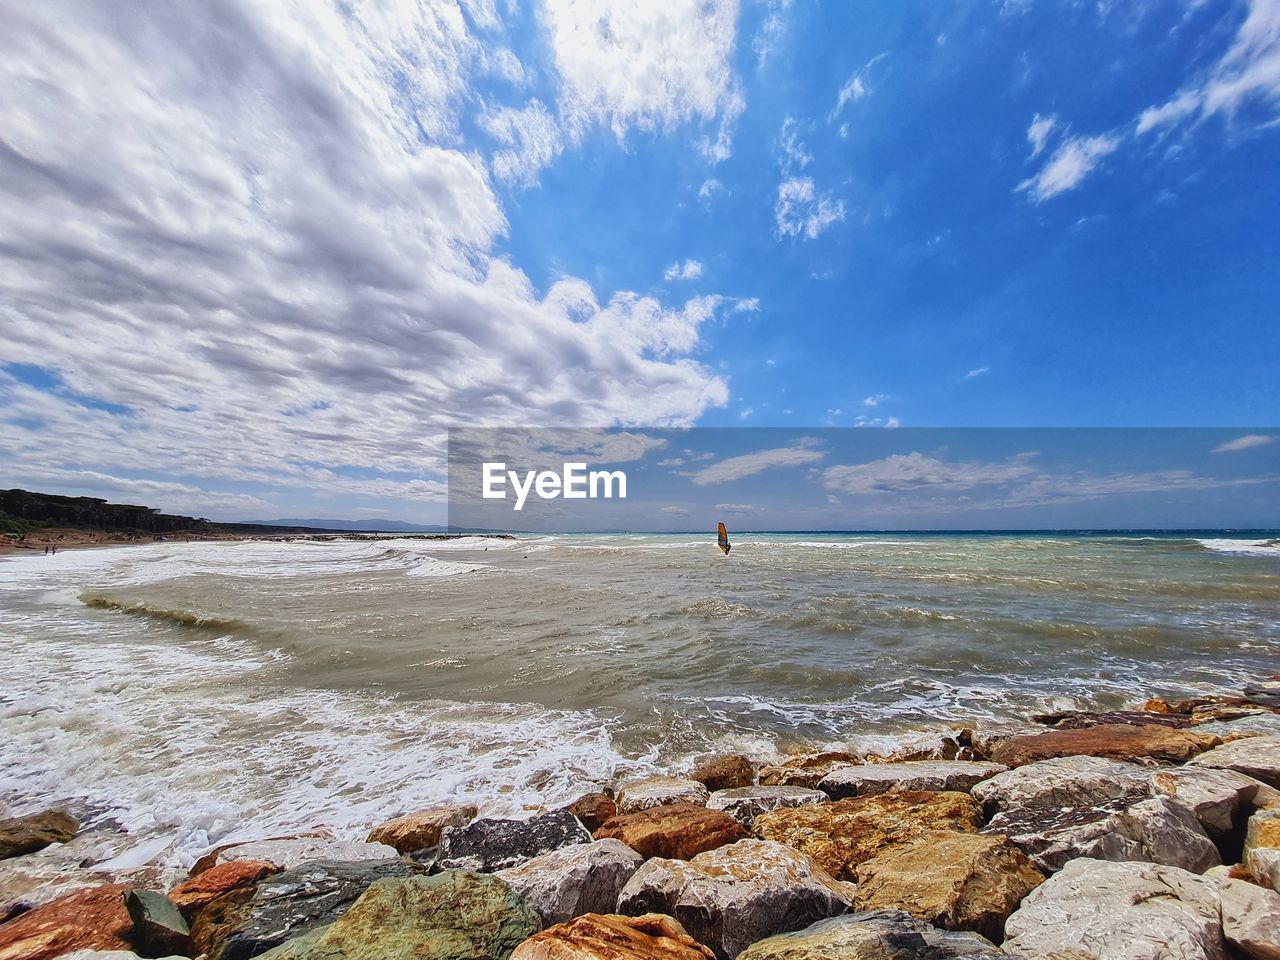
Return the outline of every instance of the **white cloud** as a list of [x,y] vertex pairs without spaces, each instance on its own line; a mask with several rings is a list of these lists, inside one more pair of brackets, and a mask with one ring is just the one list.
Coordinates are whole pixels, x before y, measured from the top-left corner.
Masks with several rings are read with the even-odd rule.
[[1089,137],[1072,137],[1061,144],[1038,174],[1021,182],[1016,189],[1029,191],[1036,202],[1042,202],[1060,193],[1074,188],[1107,156],[1120,146],[1120,138],[1108,134]]
[[863,405],[867,407],[876,407],[890,398],[888,394],[874,394],[867,397],[863,400]]
[[678,261],[668,266],[664,272],[665,281],[699,279],[703,272],[703,264],[695,259],[687,259],[682,262]]
[[927,488],[941,490],[966,490],[980,485],[1001,484],[1028,477],[1037,472],[1023,457],[1004,463],[987,464],[972,462],[946,462],[916,452],[905,455],[897,454],[864,464],[831,466],[822,471],[822,482],[828,489],[848,494],[895,493]]
[[539,100],[533,99],[521,110],[504,107],[482,118],[481,122],[490,135],[505,147],[494,153],[491,163],[495,175],[498,179],[528,186],[536,183],[540,171],[554,161],[564,147],[556,120]]
[[1221,444],[1212,449],[1212,453],[1234,452],[1266,445],[1280,440],[1280,435],[1249,434]]
[[834,223],[845,220],[845,206],[843,200],[833,199],[829,193],[819,194],[811,177],[793,177],[784,180],[779,184],[775,209],[775,220],[779,235],[815,239]]
[[1052,115],[1043,117],[1036,112],[1026,134],[1027,140],[1031,147],[1031,159],[1038,157],[1044,149],[1057,122],[1056,117]]
[[991,368],[987,366],[982,366],[969,370],[964,377],[965,380],[971,380],[989,373]]
[[709,201],[716,194],[724,190],[723,184],[717,179],[713,177],[705,180],[700,187],[698,193],[698,199],[701,201]]
[[836,104],[828,120],[834,120],[848,104],[862,99],[870,94],[869,75],[872,68],[879,62],[888,56],[887,52],[875,56],[861,68],[853,73],[838,92]]
[[740,419],[745,420],[751,417],[754,413],[754,407],[746,407],[739,412]]
[[660,513],[675,516],[688,516],[689,512],[688,509],[677,505],[671,505],[660,508]]
[[732,313],[743,313],[758,312],[760,307],[760,300],[756,297],[738,299],[732,309]]
[[806,441],[787,447],[769,449],[733,457],[712,464],[692,474],[693,483],[704,486],[737,480],[776,467],[789,467],[813,463],[824,458],[825,452],[813,448],[812,442]]
[[747,504],[725,503],[717,503],[714,508],[719,512],[730,515],[748,515],[754,512],[756,508],[752,505]]
[[767,0],[766,14],[758,34],[753,42],[753,46],[757,54],[757,67],[762,69],[787,30],[786,14],[792,6],[794,0]]
[[784,172],[790,172],[802,170],[812,162],[813,157],[807,150],[804,144],[799,138],[796,121],[788,116],[784,121],[779,137],[779,145],[781,152],[781,158],[780,162]]

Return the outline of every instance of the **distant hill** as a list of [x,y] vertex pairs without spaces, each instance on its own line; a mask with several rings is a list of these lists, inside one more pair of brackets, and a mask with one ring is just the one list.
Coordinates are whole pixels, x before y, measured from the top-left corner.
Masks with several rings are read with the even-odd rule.
[[284,519],[256,521],[260,525],[334,530],[373,532],[443,532],[447,530],[447,526],[434,524],[417,524],[398,520],[380,519],[356,520],[312,518],[308,519]]

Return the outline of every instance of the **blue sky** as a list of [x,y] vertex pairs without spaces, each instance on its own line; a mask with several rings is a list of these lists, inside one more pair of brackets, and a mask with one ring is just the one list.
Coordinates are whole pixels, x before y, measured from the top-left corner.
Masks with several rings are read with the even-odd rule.
[[132,8],[56,1],[9,13],[0,56],[0,483],[141,502],[222,519],[316,516],[443,519],[445,430],[460,426],[1276,426],[1280,270],[1280,1],[820,4],[798,0],[691,0],[639,7],[573,0],[331,4],[229,2]]

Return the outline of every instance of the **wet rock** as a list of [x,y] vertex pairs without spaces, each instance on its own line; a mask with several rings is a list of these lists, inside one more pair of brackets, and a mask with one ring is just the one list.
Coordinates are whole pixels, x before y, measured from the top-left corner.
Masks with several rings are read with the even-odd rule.
[[873,795],[893,790],[934,791],[969,791],[974,785],[1007,769],[1000,764],[975,761],[925,761],[890,762],[837,768],[820,781],[818,788],[837,799]]
[[644,861],[640,855],[618,840],[606,839],[556,850],[532,859],[519,866],[497,872],[495,876],[504,881],[538,913],[544,925],[558,924],[587,913],[611,913],[616,909],[618,896],[624,886]]
[[679,804],[705,805],[709,795],[707,787],[695,780],[670,777],[655,777],[626,784],[620,789],[616,801],[618,815],[630,814],[657,807]]
[[591,842],[591,835],[577,818],[567,810],[562,809],[538,814],[525,820],[483,818],[461,826],[447,828],[440,840],[437,866],[442,869],[465,869],[487,873],[515,866],[534,857],[566,846]]
[[917,918],[947,929],[975,931],[994,941],[1002,937],[1004,921],[1026,895],[1043,881],[1044,877],[1019,848],[1003,837],[944,831],[928,831],[906,843],[896,845],[856,868],[857,888],[854,904],[858,910],[900,909]]
[[756,765],[750,758],[735,754],[725,754],[715,756],[696,765],[688,775],[689,779],[702,783],[711,792],[750,787],[755,783]]
[[[232,845],[218,850],[212,863],[206,863],[205,869],[220,863],[250,860],[270,863],[284,871],[316,861],[350,862],[395,858],[399,855],[395,849],[385,844],[335,840],[320,838],[286,839],[253,841]],[[193,875],[203,872],[193,869]]]
[[128,888],[112,884],[75,891],[29,911],[0,925],[0,960],[47,960],[77,949],[110,950],[131,950],[132,923],[123,898]]
[[862,763],[881,763],[932,760],[958,760],[971,731],[965,730],[952,732],[929,732],[902,735],[890,738],[887,743],[875,742],[859,750],[858,755]]
[[679,923],[671,917],[658,914],[649,914],[637,917],[614,915],[588,914],[538,933],[521,943],[511,956],[511,960],[714,960],[714,953],[692,939]]
[[[323,831],[318,831],[301,834],[261,838],[247,841],[235,841],[218,845],[209,850],[196,860],[190,870],[190,875],[194,876],[209,869],[218,863],[223,858],[223,854],[233,849],[252,843],[259,844],[269,842],[301,840],[333,840],[332,835]],[[224,859],[235,859],[233,856]]]
[[863,763],[863,755],[847,752],[825,752],[792,757],[778,764],[765,766],[759,772],[759,781],[761,785],[775,786],[796,786],[808,788],[816,788],[818,783],[837,767]]
[[1143,863],[1116,863],[1077,858],[1029,894],[1006,922],[1004,950],[1030,958],[1070,957],[1074,960],[1118,960],[1122,958],[1177,958],[1181,960],[1227,960],[1220,923],[1216,883],[1174,867]]
[[752,943],[775,933],[802,928],[818,919],[846,912],[853,894],[853,886],[836,881],[806,855],[777,843],[757,840],[744,840],[694,857],[691,861],[651,859],[630,879],[619,896],[618,911],[629,914],[662,913],[674,916],[696,940],[711,948],[722,960],[733,958]]
[[1150,776],[1153,791],[1170,797],[1193,812],[1210,835],[1222,837],[1234,830],[1234,819],[1238,811],[1248,809],[1260,790],[1266,792],[1273,790],[1254,778],[1229,770],[1185,766],[1153,772]]
[[1031,807],[1067,807],[1086,806],[1115,801],[1133,801],[1151,796],[1150,770],[1136,765],[1096,757],[1064,757],[1036,762],[1000,773],[974,786],[970,792],[989,814],[999,811]]
[[1191,761],[1192,765],[1237,771],[1253,777],[1273,787],[1280,788],[1280,737],[1258,736],[1232,741],[1202,754]]
[[1233,719],[1217,720],[1201,723],[1196,726],[1197,732],[1211,734],[1219,737],[1225,742],[1251,736],[1261,736],[1280,737],[1280,715],[1267,712]]
[[707,804],[709,809],[721,810],[730,815],[744,827],[750,829],[755,817],[765,812],[827,801],[829,796],[820,790],[787,786],[753,786],[733,789],[719,790],[711,794]]
[[1074,711],[1036,715],[1032,717],[1035,722],[1058,729],[1079,729],[1103,725],[1126,724],[1138,726],[1153,725],[1181,729],[1191,726],[1192,721],[1189,716],[1172,713],[1142,710],[1144,711],[1116,711],[1096,712]]
[[1056,871],[1072,860],[1083,857],[1113,861],[1140,861],[1180,867],[1197,874],[1221,863],[1220,854],[1194,813],[1164,796],[1130,803],[1119,801],[1078,807],[1022,807],[996,814],[982,832],[1005,835],[1045,871]]
[[1170,703],[1158,698],[1148,701],[1146,709],[1190,715],[1198,712],[1202,714],[1213,711],[1221,715],[1234,708],[1238,710],[1247,711],[1260,709],[1271,710],[1280,705],[1266,703],[1264,698],[1256,698],[1247,696],[1204,695]]
[[189,945],[189,927],[177,905],[162,894],[143,890],[130,890],[125,897],[125,906],[133,925],[132,943],[138,954],[144,957],[162,957],[186,953]]
[[74,838],[79,830],[79,821],[74,817],[59,810],[46,810],[41,812],[16,818],[0,820],[0,860],[38,851],[54,843],[64,843]]
[[[196,952],[208,954],[209,960],[247,960],[284,942],[334,921],[376,881],[410,876],[423,872],[421,867],[406,859],[394,858],[356,862],[322,861],[305,864],[264,879],[255,888],[239,897],[236,891],[201,911],[192,927],[192,942]],[[205,917],[212,908],[218,908],[212,917]]]
[[338,918],[263,955],[271,960],[487,960],[506,960],[520,943],[540,929],[538,918],[505,883],[493,877],[464,871],[448,871],[434,876],[415,876],[376,882]]
[[442,832],[448,827],[464,825],[474,819],[477,813],[476,805],[455,805],[430,808],[388,820],[371,831],[367,839],[369,843],[385,844],[402,854],[409,854],[435,847],[439,844]]
[[998,744],[991,753],[991,761],[1014,767],[1052,758],[1070,756],[1093,756],[1125,761],[1144,760],[1181,763],[1220,743],[1217,737],[1192,731],[1147,725],[1112,724],[1077,729],[1053,730],[1030,736],[1015,737]]
[[618,816],[604,824],[595,834],[596,840],[617,839],[647,858],[662,857],[686,860],[706,851],[747,838],[748,832],[725,812],[689,804],[651,808],[637,813]]
[[252,887],[265,877],[281,871],[275,865],[264,861],[240,860],[216,865],[210,869],[188,879],[170,891],[168,895],[188,919],[205,906],[234,890]]
[[1248,819],[1244,842],[1243,857],[1245,861],[1254,850],[1262,848],[1280,848],[1280,809],[1261,809],[1253,813]]
[[1227,879],[1220,888],[1220,905],[1223,935],[1229,944],[1250,960],[1280,960],[1280,893],[1237,879]]
[[738,960],[949,960],[954,957],[969,960],[1013,960],[979,934],[941,930],[896,909],[854,913],[818,922],[800,931],[780,934],[758,942],[739,955]]
[[853,880],[855,868],[892,844],[902,842],[929,830],[955,830],[975,832],[983,823],[977,806],[967,794],[956,792],[925,792],[903,791],[772,811],[756,817],[753,828],[757,836],[789,845],[810,855],[825,870],[840,880]]
[[616,804],[608,794],[596,792],[584,795],[576,800],[565,808],[580,820],[588,831],[593,833],[606,822],[617,814]]

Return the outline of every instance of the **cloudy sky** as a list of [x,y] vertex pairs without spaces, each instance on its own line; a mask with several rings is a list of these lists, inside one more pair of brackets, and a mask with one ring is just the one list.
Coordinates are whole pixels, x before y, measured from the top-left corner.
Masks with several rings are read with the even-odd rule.
[[89,2],[0,0],[0,484],[124,499],[227,520],[289,516],[443,518],[445,432],[450,426],[1275,425],[1280,405],[1280,230],[1280,0],[819,4],[802,0],[688,0],[612,6],[586,0]]

